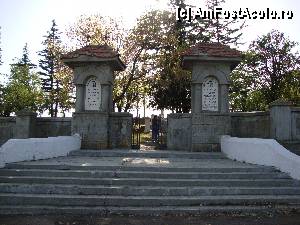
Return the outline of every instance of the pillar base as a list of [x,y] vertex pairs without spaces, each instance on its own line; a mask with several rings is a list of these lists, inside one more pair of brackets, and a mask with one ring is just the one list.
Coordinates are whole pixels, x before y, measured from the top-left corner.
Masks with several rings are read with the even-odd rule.
[[22,139],[25,138],[30,138],[35,137],[35,133],[36,119],[37,114],[33,112],[24,110],[22,110],[16,113],[17,116],[16,119],[16,132],[14,138]]
[[77,112],[73,113],[72,124],[72,134],[78,133],[82,138],[81,149],[104,149],[109,148],[108,136],[109,122],[109,114],[96,111],[91,112],[88,111],[84,112]]
[[200,151],[209,152],[220,151],[220,137],[223,135],[230,135],[231,131],[231,116],[227,113],[196,113],[192,115],[192,138],[191,151],[196,152]]

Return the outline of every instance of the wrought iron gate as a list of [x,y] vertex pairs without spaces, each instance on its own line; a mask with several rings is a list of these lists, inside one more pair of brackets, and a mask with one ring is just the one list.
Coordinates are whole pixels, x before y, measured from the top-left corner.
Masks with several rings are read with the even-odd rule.
[[140,140],[141,128],[141,124],[140,117],[135,117],[134,119],[133,117],[132,130],[132,139],[131,143],[132,149],[140,149]]
[[157,148],[160,149],[167,149],[167,120],[163,118],[160,118],[159,116],[160,122],[159,121],[160,125],[159,130],[158,145]]

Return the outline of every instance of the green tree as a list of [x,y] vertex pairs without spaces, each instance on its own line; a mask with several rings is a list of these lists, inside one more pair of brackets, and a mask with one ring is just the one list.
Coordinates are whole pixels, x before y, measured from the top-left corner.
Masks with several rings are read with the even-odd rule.
[[[176,28],[181,29],[176,22],[175,18],[175,14],[168,11],[153,10],[148,12],[139,18],[136,25],[132,31],[135,36],[135,46],[144,48],[140,56],[139,68],[142,68],[147,77],[147,81],[144,85],[150,84],[149,90],[150,100],[150,105],[158,109],[169,109],[174,107],[170,105],[171,101],[166,101],[170,94],[169,90],[173,88],[175,83],[171,84],[175,77],[171,77],[175,72],[179,87],[183,87],[185,83],[180,81],[185,76],[186,72],[183,71],[179,72],[180,66],[180,58],[175,59],[174,55],[179,56],[179,51],[183,49],[177,47],[180,45],[186,45],[185,37],[188,33],[183,33],[177,32]],[[184,103],[190,104],[189,101],[182,101],[179,97],[175,103],[179,104]],[[186,97],[186,93],[181,92],[185,88],[175,88],[180,91],[179,95]],[[180,112],[183,108],[177,107]],[[177,37],[181,34],[180,38]]]
[[46,95],[45,104],[44,108],[48,110],[51,117],[57,117],[60,108],[63,113],[71,109],[73,105],[73,98],[72,96],[74,87],[73,87],[71,79],[72,79],[71,72],[61,61],[61,57],[63,50],[61,43],[60,37],[60,33],[54,19],[52,25],[46,36],[44,42],[43,40],[44,49],[38,53],[40,57],[39,66],[41,70],[39,73],[41,77],[43,90]]
[[40,111],[43,103],[43,95],[40,86],[40,80],[38,74],[33,70],[36,66],[30,61],[27,47],[27,43],[23,49],[23,54],[21,58],[16,63],[11,65],[11,71],[8,78],[8,83],[6,87],[1,88],[2,95],[1,102],[1,112],[2,116],[8,116],[12,113],[15,113],[21,110],[26,109],[32,111]]
[[163,54],[159,62],[159,65],[161,68],[157,74],[155,74],[152,85],[151,91],[152,99],[151,104],[152,106],[162,110],[167,109],[180,113],[184,112],[186,113],[190,111],[191,105],[191,100],[190,102],[191,95],[190,91],[191,79],[191,73],[182,69],[180,63],[180,55],[178,51],[174,51],[169,53],[167,52]]
[[[162,42],[162,47],[156,55],[156,65],[157,69],[153,81],[153,85],[151,89],[151,94],[152,98],[151,105],[159,109],[170,109],[177,112],[189,112],[191,107],[190,103],[191,93],[190,89],[191,81],[191,73],[182,69],[180,63],[181,53],[189,47],[200,42],[216,42],[224,44],[240,44],[240,41],[245,23],[241,23],[236,20],[214,19],[200,19],[189,22],[185,20],[176,22],[174,13],[170,12],[168,16],[169,20],[165,26],[157,26],[164,29],[160,30],[159,36],[167,37]],[[192,7],[194,6],[187,5],[184,0],[171,0],[170,4],[173,10],[178,7],[183,8]],[[212,10],[226,1],[222,0],[207,0],[206,2],[208,9]],[[155,21],[155,18],[150,18],[149,21]]]
[[125,71],[115,73],[115,80],[113,93],[114,93],[113,101],[119,112],[120,111],[127,111],[133,107],[138,98],[138,93],[135,88],[140,82],[141,78],[145,76],[141,71],[141,67],[142,56],[147,44],[151,44],[138,35],[138,31],[134,29],[127,31],[123,28],[121,22],[108,17],[103,17],[99,15],[93,15],[89,16],[81,16],[73,25],[68,28],[67,34],[71,43],[71,48],[76,48],[88,45],[103,45],[105,44],[110,46],[119,52],[122,60],[126,65],[127,67]]
[[284,34],[275,30],[273,30],[267,34],[260,37],[251,43],[248,51],[245,53],[243,61],[232,74],[231,101],[232,110],[250,111],[251,110],[265,110],[270,103],[278,99],[286,99],[295,103],[299,102],[299,63],[300,61],[299,54],[293,50],[297,45],[297,43],[289,40]]
[[[244,44],[240,42],[240,41],[243,34],[243,28],[246,26],[245,21],[241,22],[240,20],[232,18],[231,19],[219,18],[211,18],[207,20],[208,24],[206,28],[207,35],[209,36],[210,41],[220,43],[227,45],[232,44],[237,45]],[[214,11],[218,7],[222,7],[222,6],[225,2],[225,0],[206,0],[206,5],[209,10]]]
[[142,99],[146,101],[149,87],[149,77],[153,71],[153,67],[154,61],[153,54],[159,51],[162,45],[163,37],[159,33],[162,25],[166,25],[167,24],[162,22],[167,18],[167,13],[154,10],[148,13],[139,18],[135,26],[130,30],[124,40],[123,51],[123,59],[127,66],[127,70],[120,74],[115,79],[121,84],[115,88],[115,102],[119,110],[123,109],[125,111],[137,106]]
[[[175,22],[175,27],[174,32],[176,29],[176,34],[178,41],[179,46],[183,46],[186,45],[187,47],[192,45],[200,41],[203,42],[209,42],[210,38],[208,34],[209,21],[207,20],[202,19],[199,19],[195,20],[190,20],[192,21],[185,20],[177,21],[173,21],[171,22]],[[168,13],[171,13],[173,18],[175,12],[178,8],[187,9],[188,7],[195,8],[195,6],[186,4],[186,0],[170,0],[169,4],[172,10]]]
[[[169,109],[178,112],[188,112],[190,109],[190,87],[191,73],[182,69],[180,63],[181,53],[190,46],[202,41],[207,41],[209,40],[204,31],[206,26],[205,21],[196,21],[188,22],[184,20],[182,21],[176,21],[175,14],[175,10],[177,7],[186,8],[187,6],[183,0],[170,0],[171,11],[153,11],[146,14],[142,19],[143,22],[149,25],[143,27],[145,35],[157,46],[154,53],[152,48],[149,49],[150,58],[153,62],[152,75],[152,79],[150,91],[151,98],[150,103],[151,106],[158,109]],[[153,27],[152,26],[158,28],[154,37],[149,36],[149,27]],[[161,37],[159,41],[156,36]],[[158,14],[161,18],[158,20]]]
[[298,69],[287,73],[287,75],[285,77],[282,94],[282,98],[288,100],[298,106],[300,106],[300,70]]
[[181,64],[181,53],[190,46],[191,46],[200,41],[207,41],[209,40],[205,33],[207,25],[205,21],[193,21],[189,22],[185,20],[181,21],[176,21],[174,12],[176,8],[180,7],[181,8],[193,7],[194,6],[187,5],[184,0],[171,0],[170,4],[173,12],[169,12],[167,29],[160,31],[167,34],[165,41],[167,44],[162,47],[157,62],[157,67],[160,68],[154,77],[153,87],[151,92],[152,98],[151,105],[159,109],[169,109],[178,113],[185,112],[189,112],[191,105],[190,99],[191,97],[190,89],[191,73],[188,71],[182,69]]
[[10,114],[10,112],[7,112],[7,108],[5,103],[5,99],[4,97],[6,94],[6,89],[4,85],[0,84],[0,116],[9,116]]
[[118,21],[110,17],[104,17],[98,14],[90,15],[88,16],[82,15],[74,24],[70,25],[66,32],[68,38],[70,43],[68,47],[72,48],[71,49],[83,47],[87,45],[102,45],[106,44],[117,50],[121,49],[122,42],[124,39],[125,31],[122,25],[121,21]]

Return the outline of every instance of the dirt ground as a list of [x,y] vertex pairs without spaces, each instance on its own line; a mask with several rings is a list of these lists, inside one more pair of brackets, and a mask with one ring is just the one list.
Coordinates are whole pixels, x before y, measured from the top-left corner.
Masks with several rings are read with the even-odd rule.
[[166,216],[156,217],[144,216],[146,217],[138,216],[112,216],[108,217],[86,216],[4,216],[0,217],[0,225],[199,225],[197,224],[206,225],[300,225],[300,214],[296,214],[294,215],[264,216],[261,217],[257,216],[228,216],[224,215],[218,216]]

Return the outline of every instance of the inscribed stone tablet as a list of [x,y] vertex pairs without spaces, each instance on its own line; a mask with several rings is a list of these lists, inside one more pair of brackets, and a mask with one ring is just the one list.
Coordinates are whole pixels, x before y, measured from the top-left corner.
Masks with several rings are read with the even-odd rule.
[[101,98],[101,86],[98,80],[94,77],[92,77],[87,81],[86,86],[85,105],[85,110],[100,110]]
[[212,77],[207,77],[203,83],[202,86],[202,110],[211,111],[218,111],[218,80]]

